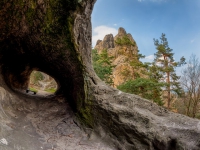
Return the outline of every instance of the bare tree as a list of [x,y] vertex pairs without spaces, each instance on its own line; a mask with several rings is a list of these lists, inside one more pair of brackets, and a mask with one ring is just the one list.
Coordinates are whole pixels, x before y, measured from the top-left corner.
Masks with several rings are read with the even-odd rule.
[[185,109],[185,114],[194,118],[196,115],[198,111],[198,106],[200,103],[200,64],[199,60],[195,55],[191,55],[190,59],[186,68],[182,70],[181,84],[183,89],[184,89],[184,93],[183,97]]

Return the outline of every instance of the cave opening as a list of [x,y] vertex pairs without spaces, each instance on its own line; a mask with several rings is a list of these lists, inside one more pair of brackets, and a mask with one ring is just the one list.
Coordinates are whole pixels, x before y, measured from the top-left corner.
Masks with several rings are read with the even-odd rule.
[[26,93],[38,94],[43,95],[48,95],[55,94],[58,88],[58,85],[54,78],[47,74],[43,72],[39,71],[33,70],[30,75],[30,77],[28,85],[28,90],[27,88]]

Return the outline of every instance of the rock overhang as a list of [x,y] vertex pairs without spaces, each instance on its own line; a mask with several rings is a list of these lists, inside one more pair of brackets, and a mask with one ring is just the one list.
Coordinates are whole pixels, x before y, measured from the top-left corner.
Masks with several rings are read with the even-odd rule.
[[[12,6],[16,11],[20,11],[22,13],[11,14],[7,12],[0,12],[2,17],[4,14],[4,18],[1,17],[2,24],[1,27],[2,31],[0,45],[2,57],[0,57],[1,66],[3,75],[6,82],[10,88],[18,90],[23,90],[27,88],[30,73],[34,70],[39,70],[46,73],[55,78],[60,87],[57,93],[65,95],[76,110],[76,96],[80,91],[79,98],[84,97],[84,93],[82,90],[84,89],[83,68],[74,38],[72,38],[73,32],[74,21],[77,13],[81,13],[81,9],[85,2],[74,0],[72,1],[63,0],[59,1],[50,1],[49,4],[44,1],[25,1],[23,4],[19,1],[2,3],[1,6],[7,6],[9,11]],[[6,16],[12,16],[12,19]],[[5,22],[6,26],[2,26]]]

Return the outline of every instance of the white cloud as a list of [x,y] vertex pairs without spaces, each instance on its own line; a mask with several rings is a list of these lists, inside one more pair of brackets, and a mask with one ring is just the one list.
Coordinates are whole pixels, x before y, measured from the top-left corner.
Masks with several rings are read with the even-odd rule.
[[117,24],[112,24],[115,26],[117,26]]
[[152,60],[154,59],[154,55],[148,55],[150,56],[146,56],[145,59]]
[[147,56],[144,58],[140,60],[143,62],[152,62],[154,59],[154,55],[151,55]]
[[118,30],[114,28],[102,25],[103,26],[98,26],[93,29],[92,44],[92,46],[96,46],[95,45],[98,39],[99,40],[100,38],[100,40],[104,40],[102,39],[106,36],[105,35],[109,34],[113,34],[114,37],[118,32]]

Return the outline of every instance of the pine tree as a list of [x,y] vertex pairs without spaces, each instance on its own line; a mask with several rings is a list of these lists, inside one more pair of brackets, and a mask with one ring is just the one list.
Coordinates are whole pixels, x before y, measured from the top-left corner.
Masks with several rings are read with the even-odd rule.
[[109,56],[106,49],[102,50],[102,51],[99,55],[96,49],[92,50],[92,56],[93,66],[96,73],[101,80],[106,81],[104,82],[112,86],[113,86],[112,71],[114,67],[114,65],[112,65],[112,57]]
[[164,85],[164,83],[163,82],[159,82],[159,80],[161,77],[159,73],[158,72],[157,66],[155,66],[150,63],[144,63],[140,62],[139,64],[137,63],[132,64],[133,66],[131,67],[135,67],[135,70],[140,70],[140,73],[137,73],[134,79],[135,80],[129,80],[118,86],[117,88],[125,92],[135,94],[152,101],[156,103],[161,106],[164,104],[162,98],[161,100],[162,88]]
[[[144,63],[140,61],[140,59],[145,57],[145,56],[139,53],[139,50],[130,54],[130,60],[127,60],[127,62],[131,67],[132,72],[131,73],[130,69],[123,69],[125,70],[120,73],[124,76],[125,82],[118,86],[116,87],[122,91],[129,93],[135,94],[147,99],[153,101],[159,105],[163,105],[163,103],[161,97],[161,88],[163,85],[164,84],[157,82],[159,81],[155,79],[157,78],[152,78],[153,73],[153,69],[149,63]],[[125,36],[121,38],[116,38],[118,39],[114,42],[118,45],[122,47],[124,46],[128,47],[133,46],[135,46],[136,43],[135,43],[128,38],[128,36]]]
[[173,57],[174,53],[172,53],[172,49],[168,46],[168,42],[166,36],[165,38],[165,34],[162,33],[161,37],[160,38],[160,42],[158,39],[154,39],[154,44],[157,50],[157,51],[155,54],[155,58],[153,64],[154,66],[158,66],[157,70],[158,68],[159,74],[163,77],[159,80],[165,81],[166,83],[165,91],[167,92],[167,107],[170,108],[171,96],[171,92],[173,92],[179,95],[180,95],[182,90],[181,89],[180,84],[178,81],[180,78],[180,76],[177,76],[175,70],[175,68],[184,64],[185,64],[185,59],[186,58],[182,57],[179,62],[175,62],[174,58]]
[[138,78],[134,80],[129,80],[122,84],[117,87],[120,90],[129,93],[135,94],[152,101],[156,103],[161,106],[163,105],[163,102],[161,98],[161,93],[162,89],[160,88],[164,85],[162,83],[156,82],[148,78]]

